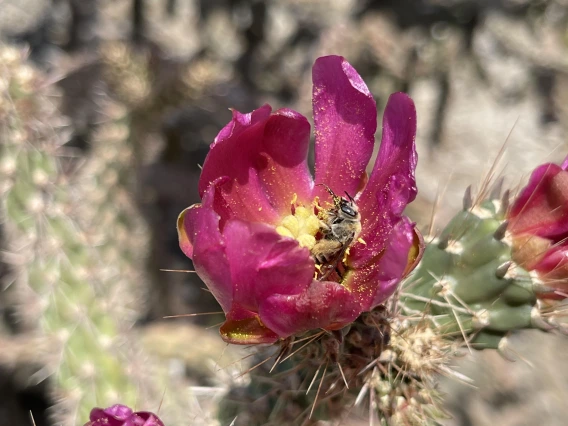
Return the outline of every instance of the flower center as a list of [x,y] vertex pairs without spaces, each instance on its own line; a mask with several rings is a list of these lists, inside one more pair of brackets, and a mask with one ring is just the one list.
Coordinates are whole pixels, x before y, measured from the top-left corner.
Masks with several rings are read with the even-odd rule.
[[294,238],[299,242],[300,246],[308,248],[311,252],[316,242],[316,236],[320,229],[320,220],[314,212],[314,209],[311,205],[309,208],[302,206],[298,206],[293,209],[293,214],[285,216],[275,230],[281,235]]

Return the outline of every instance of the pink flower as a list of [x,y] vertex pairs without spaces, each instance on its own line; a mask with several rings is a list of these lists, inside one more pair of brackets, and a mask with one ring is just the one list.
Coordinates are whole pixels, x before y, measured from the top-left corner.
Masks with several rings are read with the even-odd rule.
[[[415,150],[416,114],[413,102],[406,94],[396,93],[390,97],[384,114],[382,140],[377,160],[368,179],[365,170],[374,151],[377,111],[375,101],[362,79],[349,63],[338,55],[318,58],[313,67],[313,104],[315,124],[315,179],[310,174],[307,163],[310,129],[307,119],[293,110],[282,109],[272,112],[268,104],[246,115],[233,110],[233,119],[218,134],[205,161],[199,183],[202,202],[183,211],[177,221],[180,245],[185,254],[193,260],[196,271],[221,305],[227,317],[220,331],[225,342],[241,344],[268,343],[313,329],[338,329],[350,323],[362,313],[385,301],[394,291],[401,278],[413,268],[421,254],[422,242],[412,222],[402,214],[405,207],[416,195],[414,172],[417,158]],[[339,244],[321,224],[338,212],[338,201],[354,208],[351,239],[336,261],[329,264],[316,261],[315,256],[324,243]],[[348,198],[332,198],[326,186],[336,194],[354,196],[353,204]]]
[[105,409],[97,408],[92,409],[90,416],[90,421],[83,426],[164,426],[161,420],[155,415],[149,412],[134,412],[129,407],[118,404]]
[[561,166],[551,163],[542,165],[534,170],[528,184],[521,192],[512,206],[508,215],[509,223],[509,230],[513,237],[513,259],[527,270],[534,270],[547,287],[556,290],[552,292],[543,292],[539,297],[546,298],[566,298],[568,289],[568,156]]

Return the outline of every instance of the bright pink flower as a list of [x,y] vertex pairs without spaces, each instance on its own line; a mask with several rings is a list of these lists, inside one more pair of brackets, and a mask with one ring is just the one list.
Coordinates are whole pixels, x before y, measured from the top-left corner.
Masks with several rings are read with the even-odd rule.
[[544,292],[540,296],[544,298],[564,298],[568,291],[568,156],[561,166],[551,163],[542,165],[533,171],[528,184],[521,192],[510,209],[508,216],[510,222],[509,230],[513,236],[513,243],[514,259],[526,269],[536,271],[546,286],[556,290],[556,292]]
[[[233,110],[233,119],[217,136],[204,163],[199,185],[202,203],[187,208],[178,219],[180,245],[185,254],[193,260],[196,271],[217,299],[227,316],[220,333],[225,341],[239,344],[268,343],[313,329],[339,329],[382,302],[392,294],[400,280],[417,262],[422,245],[413,223],[402,214],[405,207],[416,195],[414,172],[417,158],[415,150],[416,115],[413,102],[406,94],[396,93],[390,97],[384,114],[382,140],[378,157],[368,181],[365,171],[374,149],[377,113],[375,101],[362,79],[349,63],[337,55],[318,58],[313,68],[313,104],[315,124],[315,179],[310,175],[307,159],[311,127],[305,117],[289,108],[272,112],[268,104],[246,115]],[[361,217],[361,230],[339,263],[337,272],[323,274],[318,270],[312,252],[321,240],[320,218],[316,214],[333,206],[332,199],[326,188],[319,184],[325,184],[336,194],[353,196]]]
[[164,426],[161,420],[155,415],[149,412],[133,412],[133,410],[126,406],[118,404],[105,409],[97,408],[92,409],[90,416],[90,421],[83,426]]

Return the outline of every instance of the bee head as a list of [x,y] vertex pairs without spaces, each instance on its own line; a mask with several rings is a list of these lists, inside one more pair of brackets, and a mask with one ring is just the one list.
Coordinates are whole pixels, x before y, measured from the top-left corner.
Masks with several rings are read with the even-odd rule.
[[347,199],[343,197],[336,195],[330,187],[325,184],[317,184],[320,186],[324,186],[328,192],[331,196],[336,209],[343,214],[344,218],[349,220],[353,220],[358,219],[359,213],[358,209],[353,198],[346,191],[345,193],[348,198]]
[[346,200],[346,199],[341,197],[340,205],[339,206],[339,210],[347,216],[348,218],[355,219],[358,217],[359,213],[357,208],[355,204],[351,201]]

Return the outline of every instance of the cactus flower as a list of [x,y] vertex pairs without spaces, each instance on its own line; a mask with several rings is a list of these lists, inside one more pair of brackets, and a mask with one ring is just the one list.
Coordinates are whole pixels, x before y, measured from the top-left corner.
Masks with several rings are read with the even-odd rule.
[[155,415],[149,412],[133,412],[133,410],[126,406],[118,404],[105,409],[95,408],[90,412],[90,421],[83,426],[164,426],[163,422]]
[[[183,211],[178,220],[179,247],[193,260],[196,271],[220,304],[227,318],[219,331],[226,342],[240,344],[270,343],[313,329],[335,330],[343,327],[390,296],[403,276],[416,264],[422,250],[422,243],[413,223],[401,213],[416,194],[414,174],[417,158],[415,150],[416,114],[413,102],[405,93],[392,94],[384,111],[382,140],[376,162],[369,177],[364,173],[374,149],[377,113],[375,101],[362,79],[351,65],[338,55],[318,58],[313,67],[313,107],[315,127],[315,177],[311,176],[307,162],[311,126],[303,115],[286,108],[273,111],[268,104],[246,115],[234,110],[232,120],[220,132],[212,144],[204,164],[198,187],[202,202]],[[337,214],[349,213],[352,227],[347,230],[351,236],[336,263],[327,265],[316,262],[316,252],[322,251],[323,223],[335,206]],[[337,210],[338,200],[349,204],[344,213]],[[324,243],[342,245],[332,239]]]
[[513,259],[526,269],[536,271],[539,278],[549,288],[554,289],[554,292],[544,292],[539,295],[543,298],[563,298],[568,297],[568,156],[561,165],[549,163],[540,166],[533,171],[528,184],[520,193],[514,202],[508,214],[509,224],[509,230],[513,238]]

